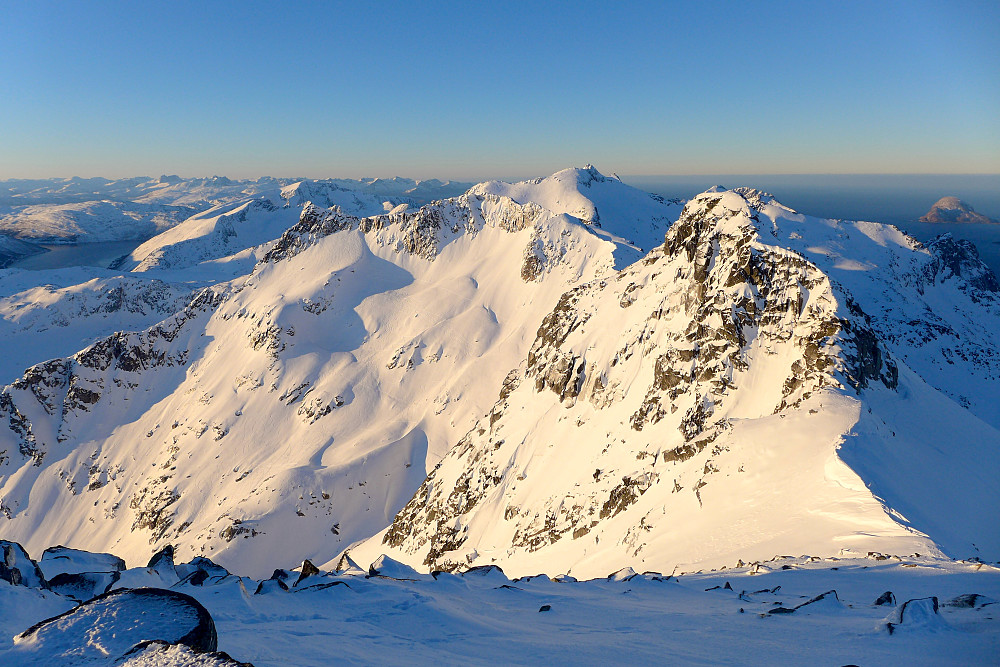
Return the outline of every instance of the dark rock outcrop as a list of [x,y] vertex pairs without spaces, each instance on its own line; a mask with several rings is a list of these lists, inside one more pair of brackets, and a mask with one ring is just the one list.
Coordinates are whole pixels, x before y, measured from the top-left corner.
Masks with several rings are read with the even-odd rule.
[[14,585],[19,585],[34,588],[47,588],[47,582],[38,566],[19,543],[4,540],[0,540],[0,579]]

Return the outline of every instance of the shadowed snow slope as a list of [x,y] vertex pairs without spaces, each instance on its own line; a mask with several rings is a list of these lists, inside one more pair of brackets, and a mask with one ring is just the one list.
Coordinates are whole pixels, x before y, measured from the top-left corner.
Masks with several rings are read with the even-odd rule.
[[1000,325],[996,280],[964,245],[946,238],[924,247],[890,226],[804,217],[754,190],[707,192],[681,208],[585,168],[521,184],[484,183],[455,198],[360,218],[350,213],[337,187],[295,184],[198,215],[158,238],[137,260],[139,269],[226,264],[231,280],[202,290],[182,309],[149,328],[113,333],[74,355],[38,364],[0,392],[0,531],[36,553],[53,544],[121,554],[132,564],[169,542],[182,556],[206,555],[254,577],[269,574],[275,560],[327,562],[358,541],[364,563],[383,552],[420,569],[499,563],[511,574],[545,572],[592,576],[625,567],[668,570],[683,564],[728,564],[785,553],[893,552],[998,557],[1000,543],[985,508],[998,505],[1000,359],[993,342]]
[[176,206],[130,202],[92,201],[83,203],[25,206],[7,214],[0,213],[0,233],[32,241],[62,243],[132,240],[147,238],[177,224],[195,211],[191,208]]

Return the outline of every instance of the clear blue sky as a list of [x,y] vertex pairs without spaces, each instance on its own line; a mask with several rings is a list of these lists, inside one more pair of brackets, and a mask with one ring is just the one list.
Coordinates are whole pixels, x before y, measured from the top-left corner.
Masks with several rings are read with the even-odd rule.
[[766,2],[364,2],[136,2],[0,0],[0,178],[57,176],[196,175],[398,176],[463,178],[539,175],[591,161],[604,171],[625,174],[753,173],[1000,173],[1000,3],[995,0]]

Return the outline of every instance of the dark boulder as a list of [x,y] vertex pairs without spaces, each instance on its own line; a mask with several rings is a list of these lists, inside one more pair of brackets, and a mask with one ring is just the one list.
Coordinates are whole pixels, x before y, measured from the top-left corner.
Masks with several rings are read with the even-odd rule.
[[885,627],[889,634],[893,634],[901,627],[918,630],[935,630],[945,627],[944,621],[940,618],[938,597],[927,597],[908,600],[891,612],[885,619]]
[[205,571],[210,578],[222,579],[230,574],[227,569],[202,556],[199,556],[192,559],[189,563],[179,564],[175,564],[174,568],[179,577],[188,577],[199,570]]
[[153,555],[147,565],[148,568],[159,571],[168,569],[176,574],[174,563],[174,549],[172,545],[167,545]]
[[19,543],[4,540],[0,540],[0,579],[14,585],[20,585],[32,588],[47,588],[47,582],[38,566]]
[[894,594],[890,591],[886,591],[877,598],[874,603],[875,606],[882,606],[884,605],[895,606],[896,602]]
[[302,581],[312,576],[320,574],[320,570],[308,559],[304,559],[299,575],[292,587],[297,587]]
[[957,596],[943,603],[942,606],[957,608],[980,608],[987,605],[997,603],[997,600],[979,594],[969,593]]
[[54,576],[48,583],[51,590],[61,595],[80,601],[84,601],[107,592],[120,578],[120,572],[81,572],[79,573],[62,573]]
[[259,583],[253,594],[256,595],[260,595],[267,594],[278,591],[283,591],[287,592],[289,589],[288,585],[279,579],[269,579]]

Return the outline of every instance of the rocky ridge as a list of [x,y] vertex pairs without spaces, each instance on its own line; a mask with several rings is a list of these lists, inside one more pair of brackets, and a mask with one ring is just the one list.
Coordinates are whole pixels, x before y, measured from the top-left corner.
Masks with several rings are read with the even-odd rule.
[[[901,362],[914,365],[938,391],[950,394],[969,378],[946,375],[928,359],[969,358],[984,383],[997,376],[998,355],[988,347],[989,333],[1000,321],[994,284],[972,251],[945,239],[925,249],[892,229],[806,219],[756,190],[705,193],[691,201],[667,235],[665,245],[611,279],[603,278],[568,291],[542,323],[525,363],[508,375],[493,410],[449,452],[393,522],[381,541],[411,561],[432,569],[450,569],[493,561],[528,571],[560,562],[587,576],[594,553],[658,569],[701,555],[712,562],[762,557],[752,535],[735,535],[723,525],[761,521],[725,506],[743,484],[732,479],[747,475],[771,486],[789,486],[789,472],[754,460],[767,443],[747,441],[746,430],[756,429],[799,444],[802,468],[814,467],[819,483],[837,490],[807,490],[812,497],[778,493],[788,512],[815,505],[857,503],[873,532],[850,535],[863,521],[822,510],[831,525],[804,531],[795,548],[811,551],[878,548],[935,549],[890,518],[893,498],[874,499],[849,467],[824,463],[856,422],[867,396],[899,392]],[[944,325],[933,328],[940,293],[957,294],[980,311],[966,338]],[[843,273],[854,272],[810,227],[828,228],[860,260],[874,260],[903,275],[869,272],[846,289]],[[916,293],[906,297],[925,313],[903,324],[884,291],[871,290],[870,280],[893,285],[899,277]],[[982,455],[995,460],[999,442],[996,428],[976,426],[987,437]],[[996,495],[995,485],[980,477],[978,490]],[[943,529],[948,519],[940,517],[921,527]],[[988,417],[990,395],[977,406]],[[816,429],[805,440],[796,428]],[[968,541],[947,546],[972,551]],[[914,447],[938,446],[925,438]],[[916,345],[906,336],[927,335]]]
[[[520,204],[502,196],[470,195],[363,219],[344,214],[338,207],[307,205],[286,233],[260,251],[262,259],[249,276],[203,291],[184,311],[147,330],[114,334],[71,357],[38,364],[2,392],[0,489],[7,526],[27,541],[50,539],[60,528],[51,517],[83,513],[95,530],[82,547],[113,544],[132,558],[169,541],[192,553],[235,558],[251,569],[294,536],[305,536],[306,556],[320,558],[383,527],[448,445],[489,407],[491,389],[526,351],[541,315],[569,285],[612,271],[618,246],[590,233],[590,226],[532,203]],[[46,504],[28,510],[28,497],[45,488]]]

